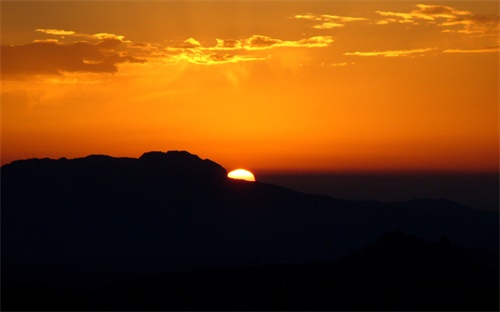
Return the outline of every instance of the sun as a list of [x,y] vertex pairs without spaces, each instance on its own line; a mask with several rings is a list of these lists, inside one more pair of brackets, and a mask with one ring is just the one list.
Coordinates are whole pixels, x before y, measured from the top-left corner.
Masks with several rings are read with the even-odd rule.
[[254,176],[250,171],[243,169],[237,169],[228,173],[228,177],[232,179],[237,179],[249,181],[256,181]]

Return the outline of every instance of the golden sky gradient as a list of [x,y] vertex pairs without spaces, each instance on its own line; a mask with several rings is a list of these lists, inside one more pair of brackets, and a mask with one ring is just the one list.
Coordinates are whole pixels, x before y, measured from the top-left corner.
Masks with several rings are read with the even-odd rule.
[[35,157],[81,157],[91,154],[136,157],[147,151],[187,150],[204,158],[209,158],[229,169],[243,167],[255,171],[499,171],[499,3],[495,1],[418,1],[320,1],[237,1],[225,2],[205,1],[103,2],[91,1],[21,2],[1,1],[1,163]]

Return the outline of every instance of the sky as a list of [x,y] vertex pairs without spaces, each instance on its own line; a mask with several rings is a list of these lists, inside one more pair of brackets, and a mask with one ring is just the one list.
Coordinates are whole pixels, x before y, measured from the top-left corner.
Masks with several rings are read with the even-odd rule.
[[495,1],[319,1],[127,1],[1,1],[1,165],[17,159],[38,158],[82,157],[92,154],[104,154],[119,157],[137,157],[148,151],[185,150],[217,162],[229,170],[239,167],[262,172],[499,172],[499,3]]

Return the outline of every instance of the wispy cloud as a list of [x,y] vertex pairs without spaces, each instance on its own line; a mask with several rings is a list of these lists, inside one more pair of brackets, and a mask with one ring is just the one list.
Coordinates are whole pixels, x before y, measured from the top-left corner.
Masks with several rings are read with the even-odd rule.
[[328,46],[335,41],[332,36],[314,36],[309,38],[305,38],[293,41],[294,40],[283,40],[262,35],[252,35],[251,37],[244,39],[216,39],[217,43],[216,46],[210,47],[202,47],[201,45],[194,47],[209,51],[226,51],[245,50],[249,51],[254,50],[263,50],[282,47],[297,48],[319,48]]
[[311,27],[315,29],[331,29],[335,28],[344,27],[346,23],[354,22],[359,21],[366,21],[366,18],[358,17],[342,16],[323,14],[320,15],[316,14],[308,13],[302,15],[298,14],[293,16],[294,19],[302,19],[307,20],[314,21],[314,23]]
[[435,5],[417,4],[415,9],[409,12],[376,11],[377,14],[386,18],[374,22],[380,25],[392,23],[410,23],[415,25],[424,24],[433,24],[443,28],[442,32],[449,33],[460,33],[472,35],[498,36],[500,18],[498,14],[491,14],[487,15],[475,14],[469,11],[461,11],[449,6]]
[[339,63],[334,63],[330,64],[330,66],[335,67],[343,67],[351,65],[353,65],[356,63],[352,62],[350,63],[346,62],[343,62]]
[[64,36],[75,35],[75,33],[74,31],[70,31],[57,29],[36,29],[35,31],[47,34],[60,36]]
[[248,50],[252,50],[265,49],[276,47],[293,47],[312,48],[316,48],[325,47],[329,45],[334,42],[333,37],[329,36],[316,36],[302,39],[294,41],[285,41],[278,39],[271,38],[266,36],[255,35],[244,41],[243,48]]
[[99,33],[91,35],[91,37],[96,38],[99,40],[106,40],[111,39],[115,40],[124,41],[124,36],[107,33]]
[[114,39],[119,40],[125,42],[125,36],[117,35],[110,33],[102,33],[90,34],[78,33],[74,31],[69,30],[55,29],[48,29],[40,28],[34,30],[37,32],[43,33],[47,35],[57,36],[62,38],[69,37],[80,37],[92,40],[99,40]]
[[214,65],[221,64],[234,63],[248,61],[253,61],[266,60],[268,57],[259,57],[250,55],[226,54],[208,53],[210,54],[204,53],[201,51],[194,51],[191,50],[187,51],[183,51],[182,53],[171,55],[165,58],[166,61],[172,63],[176,63],[184,61],[194,64],[203,65]]
[[500,29],[500,19],[498,15],[472,15],[467,16],[463,16],[441,23],[440,26],[447,27],[442,32],[456,33],[460,33],[472,35],[479,35],[498,36],[498,32]]
[[60,41],[57,39],[36,39],[32,42],[39,43],[43,42],[48,43],[46,42],[51,43],[57,43]]
[[[451,7],[438,5],[433,5],[417,4],[416,7],[418,8],[408,12],[403,12],[381,11],[376,11],[376,13],[382,16],[389,17],[394,17],[406,20],[419,20],[434,21],[438,19],[446,19],[448,20],[456,18],[459,16],[469,15],[471,13],[467,11],[458,11]],[[387,21],[396,22],[400,21],[393,19],[388,19]]]
[[498,47],[490,47],[492,48],[474,49],[448,49],[443,51],[443,53],[496,53],[500,51],[500,48]]
[[323,62],[319,65],[322,67],[343,67],[355,65],[355,62],[346,62],[332,63],[328,64],[324,62]]
[[434,48],[426,48],[422,49],[402,50],[375,51],[365,52],[350,52],[344,53],[344,55],[351,56],[374,56],[393,57],[406,56],[416,54],[420,54],[434,50],[436,49]]
[[252,35],[251,37],[242,39],[222,39],[216,38],[216,46],[204,46],[194,38],[190,38],[180,43],[171,45],[165,48],[164,57],[169,61],[187,61],[194,64],[214,65],[216,64],[233,63],[243,61],[264,60],[269,58],[269,56],[255,55],[255,52],[279,48],[319,48],[328,46],[335,41],[331,36],[317,36],[295,40],[283,40],[262,35]]
[[217,40],[217,46],[216,44],[215,49],[222,50],[228,49],[232,50],[237,49],[241,49],[242,47],[242,42],[241,40],[229,39],[218,39],[217,37],[216,42]]

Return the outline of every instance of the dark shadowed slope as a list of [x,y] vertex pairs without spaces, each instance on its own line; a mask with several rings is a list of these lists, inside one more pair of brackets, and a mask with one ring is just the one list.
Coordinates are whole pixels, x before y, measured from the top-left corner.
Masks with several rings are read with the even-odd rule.
[[[109,308],[117,308],[116,302],[120,302],[119,308],[138,308],[146,301],[152,309],[161,310],[178,309],[253,310],[438,310],[498,310],[498,265],[482,265],[476,261],[473,254],[454,246],[446,239],[430,243],[399,231],[385,233],[376,243],[334,262],[294,265],[277,265],[228,270],[208,270],[185,273],[169,273],[130,281],[105,289],[95,298],[109,303]],[[498,262],[498,254],[490,253],[488,259]],[[119,298],[132,298],[129,300],[119,300]]]
[[427,241],[436,241],[445,236],[458,246],[498,252],[498,212],[477,211],[445,200],[417,200],[399,203],[363,202],[338,200],[329,197],[304,194],[273,185],[227,179],[225,169],[213,162],[185,152],[149,152],[137,159],[93,156],[77,159],[37,159],[13,162],[1,168],[2,188],[2,285],[33,284],[63,288],[99,289],[118,280],[166,272],[204,268],[229,268],[281,263],[299,264],[335,260],[376,241],[381,234],[398,228]]
[[10,298],[8,307],[26,310],[35,310],[41,307],[53,310],[152,310],[158,311],[177,310],[319,310],[381,310],[385,311],[396,310],[493,311],[498,310],[498,254],[492,252],[487,257],[496,265],[484,265],[477,261],[472,253],[454,246],[446,239],[437,242],[429,243],[400,231],[384,234],[378,242],[337,261],[320,263],[288,265],[282,264],[233,269],[218,269],[163,273],[119,282],[99,290],[82,291],[35,286],[29,287],[10,287],[4,294]]

